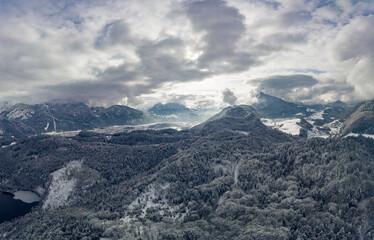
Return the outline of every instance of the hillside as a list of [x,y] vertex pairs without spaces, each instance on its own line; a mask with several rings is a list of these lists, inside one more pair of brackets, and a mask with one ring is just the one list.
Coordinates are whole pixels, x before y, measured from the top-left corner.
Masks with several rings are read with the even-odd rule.
[[[40,192],[43,200],[33,212],[21,218],[0,225],[0,234],[8,239],[47,239],[51,237],[63,239],[242,239],[369,239],[374,235],[373,205],[374,193],[374,140],[364,138],[308,139],[290,136],[264,126],[250,106],[236,106],[228,108],[195,129],[183,131],[168,130],[154,131],[135,131],[111,135],[83,132],[72,138],[49,136],[34,136],[9,147],[0,149],[1,160],[0,187],[4,190],[30,190]],[[59,189],[65,189],[66,198],[59,199]],[[61,186],[70,186],[67,190]]]
[[341,133],[342,136],[346,135],[350,133],[361,134],[374,134],[374,100],[369,101],[363,102],[357,105],[351,112],[352,112],[346,119],[342,128]]

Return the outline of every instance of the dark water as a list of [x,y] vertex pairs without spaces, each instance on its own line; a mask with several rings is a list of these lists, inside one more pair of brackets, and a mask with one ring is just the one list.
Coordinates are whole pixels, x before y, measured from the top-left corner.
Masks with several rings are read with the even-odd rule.
[[32,207],[37,206],[38,202],[31,203],[27,203],[20,201],[22,200],[17,200],[13,199],[14,195],[10,193],[0,192],[0,223],[11,220],[17,217],[22,216],[30,212]]

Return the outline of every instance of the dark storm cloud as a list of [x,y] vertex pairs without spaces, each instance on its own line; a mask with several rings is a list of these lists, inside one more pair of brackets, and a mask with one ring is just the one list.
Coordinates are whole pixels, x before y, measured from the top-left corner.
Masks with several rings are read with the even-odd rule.
[[237,100],[237,98],[233,92],[229,89],[226,89],[222,92],[223,96],[223,102],[227,103],[231,105],[235,105]]
[[187,13],[196,31],[201,31],[206,32],[204,39],[206,46],[204,49],[204,53],[198,58],[199,68],[208,68],[215,72],[234,72],[247,70],[252,65],[256,63],[256,61],[251,54],[236,49],[236,44],[245,32],[244,17],[240,14],[236,8],[230,7],[224,2],[219,0],[208,0],[204,1],[198,1],[187,4]]

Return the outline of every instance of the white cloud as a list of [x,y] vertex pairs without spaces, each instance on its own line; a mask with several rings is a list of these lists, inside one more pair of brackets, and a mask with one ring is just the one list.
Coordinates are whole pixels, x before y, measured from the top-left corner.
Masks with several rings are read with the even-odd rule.
[[370,15],[368,16],[361,16],[354,19],[348,24],[343,27],[342,28],[336,38],[331,45],[331,60],[337,65],[337,71],[341,74],[341,78],[346,79],[347,82],[354,87],[357,98],[363,98],[368,99],[373,98],[374,94],[374,31],[372,27],[374,24],[374,15]]
[[314,101],[372,98],[374,94],[373,87],[374,39],[373,24],[374,2],[367,0],[356,1],[344,0],[330,1],[308,0],[231,0],[226,2],[209,0],[199,1],[167,0],[163,1],[149,0],[142,1],[132,0],[120,1],[112,0],[78,1],[20,0],[0,2],[0,85],[0,100],[44,101],[53,98],[72,98],[96,104],[126,103],[134,106],[140,104],[146,105],[150,102],[155,102],[164,95],[177,96],[182,95],[195,96],[188,99],[190,106],[192,101],[214,102],[217,106],[222,103],[221,93],[225,88],[232,89],[240,104],[249,101],[248,93],[255,87],[245,83],[252,79],[266,79],[276,75],[310,74],[319,81],[316,85],[293,94],[293,100]]

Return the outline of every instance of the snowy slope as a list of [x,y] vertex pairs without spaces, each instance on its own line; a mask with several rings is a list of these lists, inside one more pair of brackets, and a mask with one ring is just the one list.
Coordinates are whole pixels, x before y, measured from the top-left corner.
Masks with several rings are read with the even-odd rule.
[[278,118],[272,119],[266,118],[262,118],[261,120],[263,124],[269,127],[274,128],[286,133],[293,135],[299,135],[301,127],[297,124],[300,123],[300,119],[298,118]]
[[74,191],[77,182],[76,178],[74,178],[72,173],[80,170],[82,166],[82,163],[78,161],[73,161],[68,163],[66,167],[60,169],[52,173],[52,181],[49,187],[49,192],[47,197],[43,205],[43,209],[55,208],[66,205],[71,200],[71,196]]

